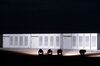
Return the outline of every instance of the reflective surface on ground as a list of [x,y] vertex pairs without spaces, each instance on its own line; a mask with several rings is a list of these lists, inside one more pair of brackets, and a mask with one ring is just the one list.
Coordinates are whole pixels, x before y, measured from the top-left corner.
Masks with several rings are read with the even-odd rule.
[[[22,53],[33,55],[38,55],[38,49],[34,49],[26,48],[0,48],[2,50],[12,51]],[[71,50],[65,49],[67,50],[63,50],[63,56],[76,56],[80,55],[79,50]],[[100,57],[100,50],[87,50],[88,51],[84,54],[88,57]],[[53,50],[55,49],[51,50],[53,51],[53,55],[57,55],[57,50]],[[47,53],[47,49],[42,50],[44,51],[44,55],[48,54]]]

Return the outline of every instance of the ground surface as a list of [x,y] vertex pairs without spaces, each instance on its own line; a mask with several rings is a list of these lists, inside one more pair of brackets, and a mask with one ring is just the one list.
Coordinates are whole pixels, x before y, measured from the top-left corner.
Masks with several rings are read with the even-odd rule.
[[[88,65],[86,64],[93,65],[97,65],[98,64],[99,66],[100,62],[100,57],[88,57],[91,56],[89,55],[93,56],[93,52],[92,50],[92,54],[88,54],[84,57],[82,57],[79,55],[73,55],[63,56],[59,56],[55,55],[51,56],[43,55],[45,56],[40,56],[32,54],[25,53],[19,52],[15,52],[9,51],[2,49],[0,49],[0,60],[1,64],[6,65],[6,64],[9,65],[20,65],[18,64],[23,65],[30,65],[34,66],[32,65],[46,66],[50,65],[50,66],[54,65],[52,66],[57,65],[55,66],[60,65],[66,65],[64,66],[71,65],[76,65],[74,66],[79,65]],[[94,55],[95,56],[95,55],[99,55],[99,52],[95,52]],[[25,51],[24,48],[23,50]],[[29,51],[28,49],[27,52]]]

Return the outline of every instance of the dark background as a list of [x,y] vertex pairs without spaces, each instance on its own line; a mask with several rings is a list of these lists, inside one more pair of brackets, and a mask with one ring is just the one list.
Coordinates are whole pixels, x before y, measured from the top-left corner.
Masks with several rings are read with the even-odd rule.
[[70,33],[74,32],[72,33],[79,32],[77,33],[84,32],[100,32],[100,28],[99,24],[100,18],[99,20],[100,10],[100,4],[99,0],[0,0],[0,33],[62,33],[66,32]]

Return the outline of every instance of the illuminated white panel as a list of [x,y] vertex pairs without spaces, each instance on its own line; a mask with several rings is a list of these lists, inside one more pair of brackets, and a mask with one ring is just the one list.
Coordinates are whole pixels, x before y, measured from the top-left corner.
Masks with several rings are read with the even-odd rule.
[[31,44],[31,35],[29,34],[25,34],[23,37],[23,48],[30,48]]
[[38,36],[34,37],[36,36],[32,36],[31,39],[32,40],[31,44],[31,48],[38,48],[39,41],[38,43],[39,40],[39,37]]
[[19,36],[19,45],[20,47],[24,47],[23,44],[23,36]]
[[9,43],[10,39],[9,36],[4,36],[3,39],[3,48],[8,48],[9,46],[9,45],[10,41]]
[[97,33],[92,33],[91,36],[91,50],[97,50]]
[[43,36],[39,36],[39,46],[42,46],[43,44]]
[[45,44],[44,44],[47,48],[48,44],[48,36],[45,36],[44,40]]
[[78,49],[78,34],[72,34],[72,49]]
[[18,36],[13,37],[15,38],[14,43],[15,41],[15,46],[18,45]]
[[90,49],[90,33],[85,33],[84,36],[85,36],[84,41],[85,42],[84,45],[85,45],[84,49]]
[[[60,34],[54,34],[54,49],[59,49],[60,47],[60,42],[61,38],[60,40]],[[58,39],[58,37],[59,37],[59,38]]]
[[79,33],[78,36],[78,48],[76,49],[83,49],[84,47],[84,34],[83,33]]
[[72,49],[72,34],[63,34],[63,49]]
[[48,44],[49,48],[52,48],[50,49],[54,48],[54,37],[55,36],[51,35],[49,36],[48,37]]
[[54,40],[54,36],[50,36],[50,46],[53,46]]
[[14,44],[14,36],[11,36],[9,37],[10,39],[9,43],[10,41],[9,46],[10,47],[15,47]]
[[27,46],[28,44],[28,36],[24,36],[24,45]]
[[60,36],[56,36],[56,46],[60,46]]

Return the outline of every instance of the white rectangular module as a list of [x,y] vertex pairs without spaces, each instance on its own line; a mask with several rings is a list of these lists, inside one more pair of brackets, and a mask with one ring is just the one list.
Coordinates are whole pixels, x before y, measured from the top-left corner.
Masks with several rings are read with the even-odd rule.
[[72,49],[72,34],[63,34],[63,49]]
[[78,36],[78,42],[77,46],[78,44],[78,49],[83,49],[84,47],[84,34],[83,33],[79,33]]
[[36,48],[49,49],[59,49],[60,47],[60,34],[31,34],[31,39],[32,45],[31,43],[32,48]]
[[9,48],[30,48],[30,34],[3,34],[3,49],[4,47]]
[[91,36],[91,50],[97,50],[97,33],[92,33]]
[[72,34],[72,49],[78,49],[78,34],[76,33],[77,34]]
[[92,42],[90,42],[91,38],[90,40],[91,36],[90,33],[85,33],[84,36],[84,49],[89,49],[90,51],[91,45],[90,43]]

